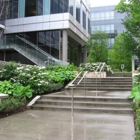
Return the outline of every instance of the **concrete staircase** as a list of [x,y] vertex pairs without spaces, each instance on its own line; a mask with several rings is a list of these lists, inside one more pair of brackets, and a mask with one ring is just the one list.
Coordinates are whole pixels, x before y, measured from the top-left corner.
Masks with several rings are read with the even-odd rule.
[[[131,108],[130,107],[130,100],[129,100],[125,98],[104,97],[88,96],[86,97],[82,96],[74,96],[74,111],[78,112],[95,113],[104,113],[121,114],[132,114],[133,112]],[[71,109],[72,101],[71,103],[72,98],[71,96],[63,95],[42,95],[40,99],[36,101],[36,102],[33,106],[29,107],[32,109],[39,110],[56,110],[71,111]]]
[[[101,83],[99,79],[98,80],[97,84],[96,83],[96,79],[94,78],[90,78],[86,79],[86,97],[84,94],[84,78],[81,82],[75,89],[74,87],[74,98],[73,96],[74,104],[74,111],[78,112],[95,113],[102,113],[123,114],[133,114],[133,111],[130,106],[130,100],[127,99],[127,95],[130,93],[132,85],[132,78],[124,77],[115,78],[113,77],[109,77],[105,78],[101,78]],[[72,101],[71,90],[67,89],[65,91],[48,95],[42,95],[40,99],[35,102],[35,104],[30,107],[31,109],[40,110],[56,110],[71,111],[72,105]],[[79,80],[80,79],[77,79],[74,84],[76,84]],[[99,94],[95,94],[97,93],[95,92],[99,92]],[[97,85],[97,91],[96,90],[96,85]]]
[[[84,84],[87,90],[95,90],[97,89],[99,91],[131,91],[132,85],[132,77],[108,77],[106,78],[97,78],[97,82],[96,83],[96,78],[86,78],[85,85],[84,82],[84,78],[81,82],[76,88],[76,89],[80,90],[84,89]],[[78,77],[73,84],[75,84],[75,86],[80,79]]]

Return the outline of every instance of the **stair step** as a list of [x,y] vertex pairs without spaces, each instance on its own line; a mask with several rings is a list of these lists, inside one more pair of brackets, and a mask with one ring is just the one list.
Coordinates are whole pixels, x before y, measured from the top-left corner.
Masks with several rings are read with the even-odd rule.
[[[126,103],[127,101],[127,103],[131,101],[131,99],[122,98],[118,98],[117,96],[117,98],[113,97],[99,97],[93,96],[95,97],[91,96],[86,96],[88,97],[80,96],[74,96],[73,99],[74,101],[78,101],[85,102],[85,101],[92,102],[98,101],[103,102],[121,102]],[[61,100],[64,101],[62,100],[71,101],[72,97],[71,96],[59,95],[42,95],[41,99],[54,100]]]
[[[83,106],[92,107],[90,106],[96,107],[100,107],[98,106],[103,107],[119,107],[117,108],[126,107],[130,107],[130,103],[116,103],[112,102],[114,103],[110,102],[105,103],[107,102],[100,102],[102,101],[98,102],[93,102],[81,101],[83,102],[79,101],[74,101],[74,106]],[[42,99],[40,100],[39,100],[35,103],[38,104],[53,105],[58,105],[67,106],[71,106],[71,101],[57,100],[58,101],[54,100],[48,100]]]
[[[121,109],[122,108],[117,109],[119,108],[103,108],[97,107],[99,108],[95,107],[97,108],[91,107],[93,108],[79,107],[74,107],[74,111],[79,112],[95,113],[106,113],[121,114],[132,114],[133,112],[133,110],[129,108]],[[43,105],[35,105],[31,106],[31,109],[42,110],[60,110],[67,111],[71,111],[71,107],[67,106],[49,106],[45,105],[41,104]]]
[[[100,88],[101,87],[108,87],[106,88],[111,87],[118,87],[123,88],[124,86],[124,88],[128,87],[132,87],[132,85],[105,85],[101,84],[101,86],[99,83],[98,87]],[[96,84],[86,84],[86,87],[91,87],[89,86],[96,87]],[[76,86],[82,86],[83,88],[84,84],[80,84]]]

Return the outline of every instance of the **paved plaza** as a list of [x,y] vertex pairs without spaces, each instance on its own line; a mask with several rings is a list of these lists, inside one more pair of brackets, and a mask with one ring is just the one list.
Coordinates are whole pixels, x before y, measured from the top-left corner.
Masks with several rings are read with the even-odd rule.
[[0,140],[134,140],[133,133],[134,135],[134,129],[133,116],[129,115],[107,114],[103,114],[81,113],[83,112],[78,113],[74,112],[74,117],[71,117],[71,112],[66,111],[51,111],[27,110],[27,111],[11,116],[10,116],[6,118],[0,119]]

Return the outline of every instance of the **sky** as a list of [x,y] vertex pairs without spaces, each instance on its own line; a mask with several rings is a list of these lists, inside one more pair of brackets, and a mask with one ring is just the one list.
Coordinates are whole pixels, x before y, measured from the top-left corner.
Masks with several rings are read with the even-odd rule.
[[115,5],[119,3],[121,1],[119,0],[89,0],[90,2],[90,7],[102,6],[111,5]]

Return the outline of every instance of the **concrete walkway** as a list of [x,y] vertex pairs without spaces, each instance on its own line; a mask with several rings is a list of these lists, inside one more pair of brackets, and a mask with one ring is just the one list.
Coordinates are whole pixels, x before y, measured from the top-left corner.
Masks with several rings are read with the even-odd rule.
[[17,114],[6,118],[0,119],[0,140],[134,140],[134,129],[133,116],[131,115],[105,114],[96,114],[90,113],[74,112],[74,116],[72,119],[70,111],[50,111],[46,110],[42,111],[34,110],[29,110],[22,113]]

